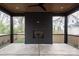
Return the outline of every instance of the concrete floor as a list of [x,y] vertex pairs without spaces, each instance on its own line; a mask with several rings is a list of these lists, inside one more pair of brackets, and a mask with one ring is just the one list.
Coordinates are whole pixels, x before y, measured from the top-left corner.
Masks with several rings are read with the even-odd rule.
[[65,55],[70,56],[78,56],[79,54],[79,50],[69,45],[65,44],[28,44],[18,43],[14,43],[12,44],[11,44],[5,47],[0,49],[0,55],[22,55],[35,56],[56,56],[58,55],[67,56]]

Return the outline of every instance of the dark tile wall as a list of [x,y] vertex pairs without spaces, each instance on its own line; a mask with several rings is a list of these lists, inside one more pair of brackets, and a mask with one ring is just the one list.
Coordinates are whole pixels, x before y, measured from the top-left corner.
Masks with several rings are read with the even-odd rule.
[[[26,13],[26,15],[25,18],[26,16],[25,23],[25,44],[52,44],[52,16],[48,13],[37,12],[35,13]],[[39,40],[35,35],[36,32],[42,32],[43,35],[40,37],[39,36]]]

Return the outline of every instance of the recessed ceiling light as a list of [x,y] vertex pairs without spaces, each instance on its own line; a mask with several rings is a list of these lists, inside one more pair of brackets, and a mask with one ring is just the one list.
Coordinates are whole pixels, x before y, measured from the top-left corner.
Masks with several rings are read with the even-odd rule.
[[65,8],[61,6],[60,8],[62,9]]
[[40,23],[38,20],[36,23]]
[[19,9],[19,7],[16,7],[16,9]]

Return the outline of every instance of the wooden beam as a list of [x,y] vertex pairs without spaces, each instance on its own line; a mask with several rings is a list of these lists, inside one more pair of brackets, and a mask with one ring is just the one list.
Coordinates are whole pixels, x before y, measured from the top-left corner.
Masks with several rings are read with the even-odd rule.
[[13,13],[11,12],[5,8],[0,5],[0,10],[5,13],[11,15]]
[[65,14],[66,16],[75,12],[79,10],[79,4],[77,4],[75,8],[74,6],[74,8],[70,10],[65,12]]

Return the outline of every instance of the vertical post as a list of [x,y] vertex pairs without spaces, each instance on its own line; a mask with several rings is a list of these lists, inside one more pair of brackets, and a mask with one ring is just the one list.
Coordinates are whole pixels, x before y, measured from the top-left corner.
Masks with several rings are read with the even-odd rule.
[[68,30],[68,20],[66,15],[65,17],[65,21],[64,32],[64,43],[66,43],[67,45],[68,41],[68,32],[67,34]]
[[13,43],[13,16],[11,16],[10,21],[10,43]]
[[50,18],[50,22],[51,32],[51,44],[55,43],[52,41],[54,40],[53,37],[53,29],[54,31],[53,26],[54,28],[53,23],[53,18],[54,16],[53,15],[49,15],[51,19]]

